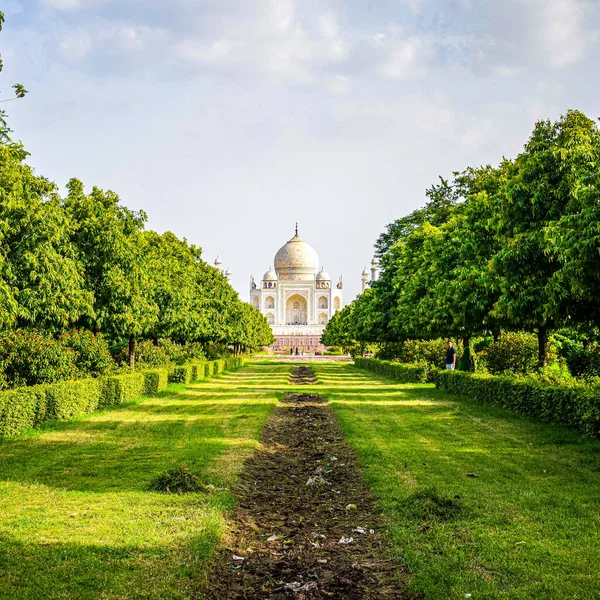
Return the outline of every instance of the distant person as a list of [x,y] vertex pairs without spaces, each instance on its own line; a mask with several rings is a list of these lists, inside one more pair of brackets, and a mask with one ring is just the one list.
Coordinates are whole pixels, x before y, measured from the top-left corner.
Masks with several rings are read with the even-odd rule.
[[293,355],[294,353],[294,349],[292,348],[290,348],[290,355]]
[[295,355],[298,356],[299,356],[299,350],[297,346],[295,350]]
[[453,346],[452,341],[448,341],[448,348],[445,361],[447,371],[448,370],[454,370],[456,365],[456,350]]

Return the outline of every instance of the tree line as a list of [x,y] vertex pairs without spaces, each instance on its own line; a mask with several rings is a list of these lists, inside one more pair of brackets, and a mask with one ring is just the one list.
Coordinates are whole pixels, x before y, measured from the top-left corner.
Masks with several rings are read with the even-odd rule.
[[5,120],[0,126],[0,331],[15,328],[35,328],[57,332],[71,327],[102,333],[113,342],[129,343],[129,362],[133,367],[136,340],[168,338],[180,343],[195,342],[225,351],[228,346],[236,352],[273,343],[271,328],[260,312],[249,304],[241,301],[222,273],[202,260],[201,249],[169,232],[162,234],[145,229],[146,213],[126,208],[116,193],[95,187],[87,194],[81,181],[72,178],[68,183],[66,195],[61,196],[55,183],[35,173],[25,161],[28,154],[20,143],[12,141]]
[[574,109],[556,121],[538,121],[522,152],[514,159],[504,158],[498,166],[470,167],[428,188],[426,205],[388,225],[374,245],[382,267],[379,281],[329,321],[322,340],[326,344],[344,345],[372,343],[388,344],[412,338],[460,337],[468,349],[471,336],[492,335],[496,341],[501,330],[525,331],[537,334],[539,366],[546,366],[549,334],[560,328],[575,328],[592,340],[597,332],[600,314],[600,133],[597,123]]

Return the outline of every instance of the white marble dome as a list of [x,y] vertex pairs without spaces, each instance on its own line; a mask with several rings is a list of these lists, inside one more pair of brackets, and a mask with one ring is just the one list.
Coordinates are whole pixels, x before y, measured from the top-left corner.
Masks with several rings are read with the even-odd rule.
[[285,244],[276,254],[274,261],[275,270],[280,279],[301,279],[316,275],[319,269],[319,257],[315,250],[297,234]]
[[317,281],[330,281],[331,279],[329,275],[324,269],[324,267],[322,267],[320,271],[317,273],[316,278]]
[[263,281],[277,281],[277,275],[274,270],[270,266],[269,269],[263,276]]

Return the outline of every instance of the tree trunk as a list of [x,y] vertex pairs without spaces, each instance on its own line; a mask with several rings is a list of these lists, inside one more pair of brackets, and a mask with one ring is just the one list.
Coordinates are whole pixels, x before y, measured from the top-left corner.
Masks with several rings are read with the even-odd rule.
[[547,328],[544,326],[540,326],[537,333],[538,339],[538,364],[539,368],[543,368],[547,366],[547,351],[548,337]]
[[129,365],[132,369],[135,368],[135,338],[134,334],[130,334],[129,339],[128,345],[129,357]]
[[494,344],[497,344],[499,340],[499,336],[500,332],[498,329],[493,329],[492,332]]

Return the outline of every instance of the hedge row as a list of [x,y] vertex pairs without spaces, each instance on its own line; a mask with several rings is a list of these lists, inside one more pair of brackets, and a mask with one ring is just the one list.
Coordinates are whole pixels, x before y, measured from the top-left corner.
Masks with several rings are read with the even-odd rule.
[[172,368],[169,374],[169,382],[186,384],[195,382],[200,380],[220,373],[226,370],[230,370],[242,366],[244,358],[238,356],[206,362],[200,362],[183,365],[179,365]]
[[439,371],[436,375],[436,386],[447,393],[464,395],[484,404],[503,408],[546,422],[565,424],[594,437],[600,437],[600,394],[597,388],[585,387],[581,385],[571,386],[546,385],[507,377],[451,371]]
[[170,371],[166,368],[90,379],[72,380],[55,383],[18,388],[0,392],[0,438],[13,438],[47,420],[59,419],[63,420],[132,401],[143,395],[150,395],[166,389],[168,381],[181,381],[188,383],[219,373],[226,369],[236,368],[244,364],[241,357],[220,360],[176,367]]
[[425,383],[429,381],[433,381],[433,370],[429,365],[419,364],[402,364],[389,361],[356,357],[353,361],[358,368],[369,370],[389,377],[397,380],[403,383]]

